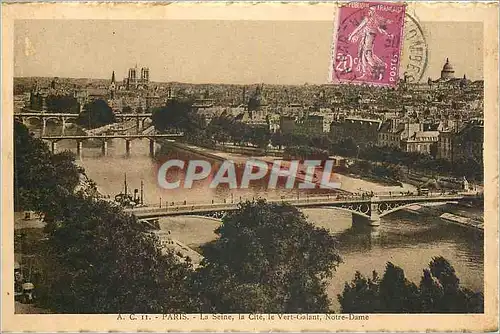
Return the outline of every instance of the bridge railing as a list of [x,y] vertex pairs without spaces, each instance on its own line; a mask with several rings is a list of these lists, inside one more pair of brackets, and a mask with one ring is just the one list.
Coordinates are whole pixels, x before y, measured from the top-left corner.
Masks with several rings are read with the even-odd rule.
[[[415,201],[420,202],[442,200],[458,200],[464,197],[464,195],[472,195],[469,193],[460,193],[458,194],[431,194],[423,196],[408,195],[406,196],[374,196],[374,197],[347,195],[333,195],[313,196],[291,197],[271,198],[266,200],[269,203],[277,203],[286,202],[296,206],[311,204],[322,204],[326,205],[340,203],[367,203],[373,201],[383,202],[384,201]],[[249,200],[255,200],[260,198],[240,198],[236,200],[234,198],[220,202],[213,201],[202,203],[189,203],[188,201],[178,202],[164,202],[126,210],[132,212],[137,213],[174,212],[197,211],[209,210],[211,211],[235,209],[239,204]]]
[[[293,204],[322,202],[325,201],[351,201],[358,202],[361,200],[369,201],[369,198],[365,197],[350,195],[328,195],[318,196],[300,195],[298,196],[282,196],[278,198],[266,198],[267,203],[276,203],[287,202]],[[225,205],[242,203],[248,201],[263,199],[262,197],[241,197],[237,198],[233,197],[217,202],[213,200],[210,202],[197,202],[193,203],[188,201],[172,202],[168,202],[164,201],[160,203],[154,203],[150,204],[146,207],[138,208],[133,210],[147,210],[147,208],[158,208],[179,207],[204,206],[209,206],[211,207],[219,205],[223,206]]]

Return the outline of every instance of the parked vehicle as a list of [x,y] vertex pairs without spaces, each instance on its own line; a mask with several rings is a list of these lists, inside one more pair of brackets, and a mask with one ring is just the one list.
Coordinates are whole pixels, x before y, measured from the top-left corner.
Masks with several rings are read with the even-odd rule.
[[32,303],[34,300],[34,291],[35,287],[33,283],[28,282],[23,284],[22,285],[22,293],[21,300],[25,303]]
[[418,195],[421,196],[428,196],[429,194],[429,189],[425,188],[419,188],[418,191]]

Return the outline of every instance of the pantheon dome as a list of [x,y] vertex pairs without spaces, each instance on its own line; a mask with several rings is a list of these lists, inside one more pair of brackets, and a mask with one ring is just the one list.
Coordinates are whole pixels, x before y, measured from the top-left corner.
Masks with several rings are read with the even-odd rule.
[[449,59],[447,58],[445,63],[441,72],[441,79],[446,80],[452,79],[454,78],[454,74],[455,72],[452,66],[449,62]]

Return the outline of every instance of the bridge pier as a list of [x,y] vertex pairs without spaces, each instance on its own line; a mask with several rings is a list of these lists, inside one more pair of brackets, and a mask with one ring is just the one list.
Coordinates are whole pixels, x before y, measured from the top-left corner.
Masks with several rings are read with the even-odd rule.
[[105,139],[104,141],[103,139],[101,148],[102,156],[107,156],[108,150],[108,143]]
[[378,215],[375,217],[370,217],[369,221],[369,225],[372,226],[380,226],[380,221],[381,223],[380,217],[379,219]]
[[62,130],[61,134],[64,135],[65,133],[66,122],[66,118],[64,117],[60,118],[63,120],[61,120],[62,126]]
[[137,134],[138,134],[143,131],[144,127],[144,123],[138,118],[140,117],[136,117],[136,124]]
[[379,226],[380,224],[380,219],[379,208],[378,197],[374,198],[373,197],[370,206],[370,214],[369,225],[372,226]]
[[55,154],[55,152],[57,148],[57,142],[55,141],[51,141],[51,150],[52,154]]
[[42,136],[44,135],[46,131],[47,121],[44,117],[42,120]]
[[368,226],[375,227],[380,226],[380,219],[378,216],[374,217],[369,217],[363,216],[353,213],[352,214],[352,222],[353,226]]
[[83,145],[83,141],[77,141],[77,156],[81,161],[82,157]]
[[128,157],[130,156],[131,144],[131,140],[126,139],[125,142],[126,156]]
[[149,153],[150,157],[154,157],[156,153],[156,141],[154,139],[150,139],[149,142],[149,150],[150,148]]

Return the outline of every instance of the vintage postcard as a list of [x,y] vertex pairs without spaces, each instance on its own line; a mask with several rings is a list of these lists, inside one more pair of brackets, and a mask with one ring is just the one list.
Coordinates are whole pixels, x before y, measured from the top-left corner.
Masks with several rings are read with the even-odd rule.
[[490,332],[498,329],[498,2],[354,2],[334,3],[116,3],[2,4],[2,330],[9,332],[206,331],[431,331]]

